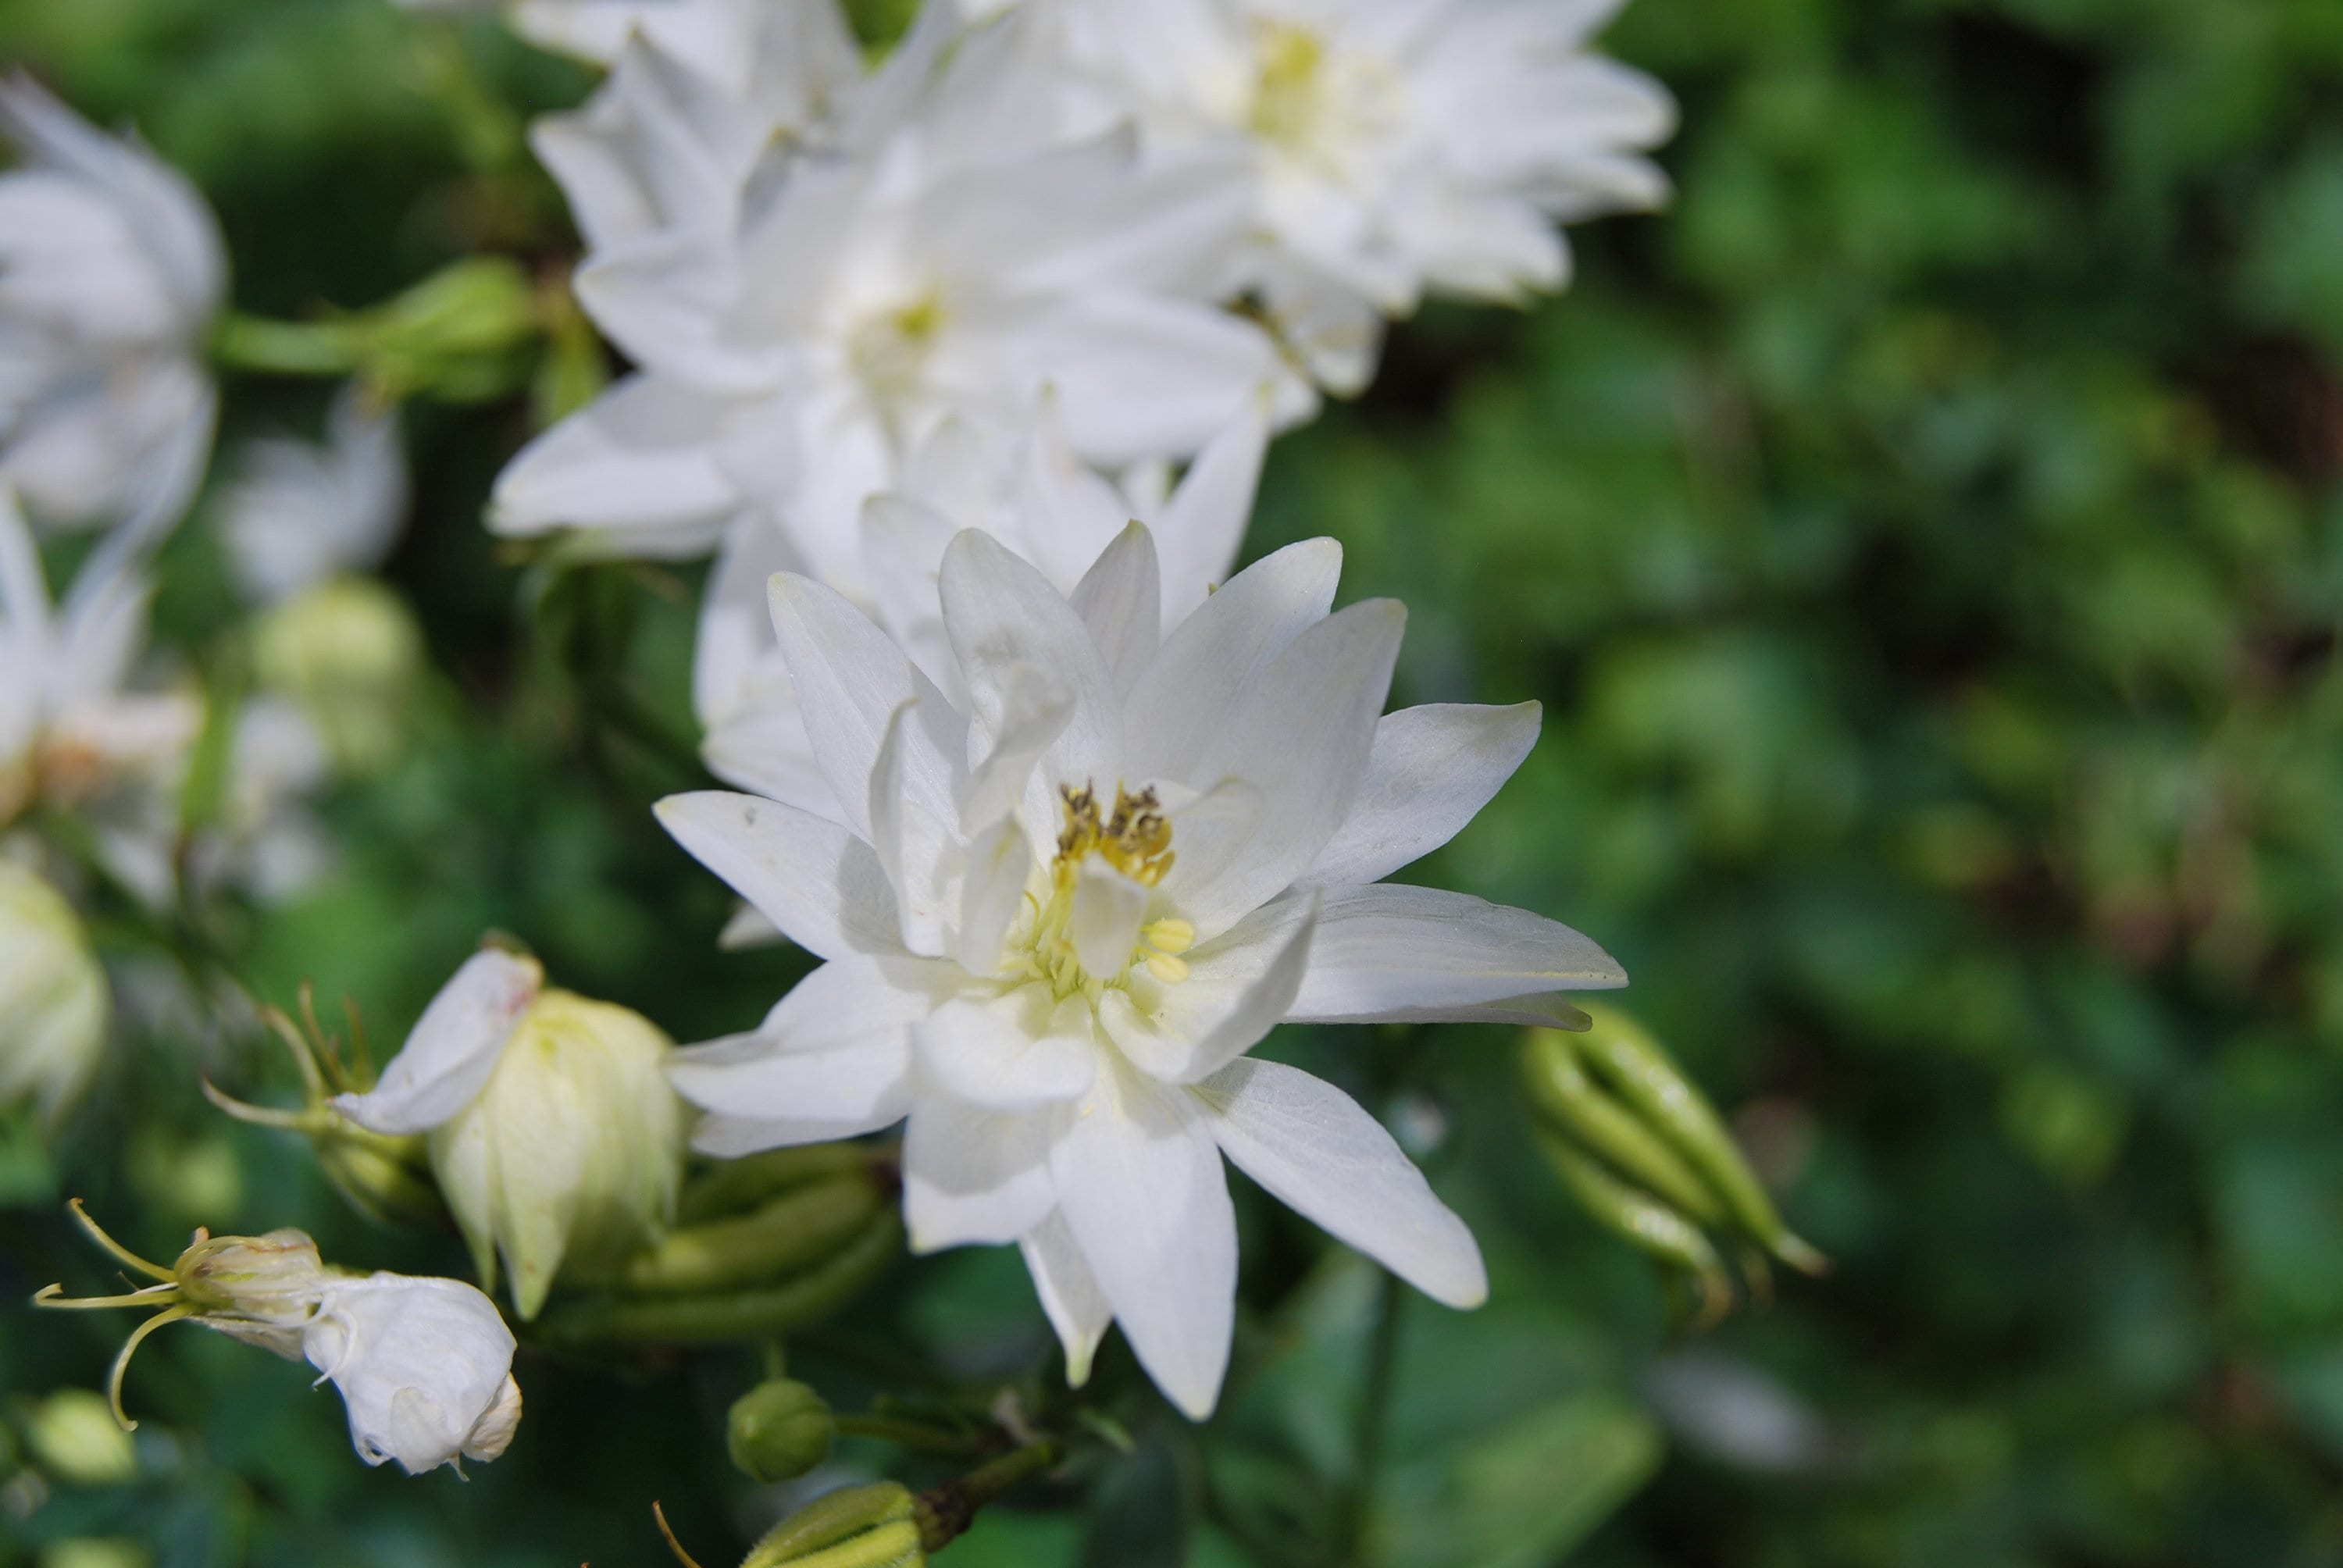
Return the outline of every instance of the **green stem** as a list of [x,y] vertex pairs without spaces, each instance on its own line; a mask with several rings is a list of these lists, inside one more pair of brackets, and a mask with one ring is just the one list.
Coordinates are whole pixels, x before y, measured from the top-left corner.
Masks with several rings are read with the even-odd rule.
[[974,1458],[984,1452],[987,1445],[981,1438],[902,1418],[874,1414],[845,1414],[833,1417],[835,1429],[842,1435],[865,1437],[890,1442],[908,1450],[940,1457]]
[[920,1493],[914,1510],[923,1549],[932,1554],[966,1532],[980,1508],[1030,1477],[1060,1462],[1064,1450],[1055,1439],[1044,1438],[1025,1445],[984,1464],[966,1475]]
[[1382,1467],[1396,1372],[1399,1323],[1404,1292],[1397,1275],[1383,1271],[1379,1282],[1375,1320],[1370,1340],[1360,1412],[1358,1442],[1342,1514],[1337,1562],[1346,1564],[1363,1564],[1365,1544],[1375,1485]]
[[341,376],[357,368],[364,353],[357,333],[344,325],[284,322],[227,312],[215,324],[210,345],[213,359],[224,367],[263,373],[301,376]]

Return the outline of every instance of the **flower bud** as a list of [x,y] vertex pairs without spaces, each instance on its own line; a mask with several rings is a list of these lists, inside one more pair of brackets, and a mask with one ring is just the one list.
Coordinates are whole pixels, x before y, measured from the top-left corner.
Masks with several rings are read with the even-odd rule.
[[104,1397],[91,1391],[69,1388],[46,1397],[35,1410],[27,1424],[26,1437],[35,1456],[47,1473],[69,1483],[89,1486],[115,1484],[133,1478],[138,1466],[132,1437],[116,1423]]
[[916,1498],[900,1483],[889,1482],[847,1488],[826,1495],[802,1508],[760,1539],[743,1562],[740,1568],[781,1568],[785,1563],[817,1568],[920,1568],[927,1561],[915,1515]]
[[478,1096],[429,1133],[427,1147],[441,1191],[470,1245],[480,1277],[492,1287],[499,1256],[511,1275],[510,1294],[522,1319],[536,1317],[558,1274],[588,1281],[607,1277],[664,1233],[673,1216],[684,1154],[685,1116],[662,1071],[672,1041],[639,1013],[560,990],[544,990],[521,1013]]
[[0,859],[0,1108],[29,1098],[52,1122],[78,1098],[96,1069],[106,1035],[111,1006],[106,979],[88,944],[82,924],[68,902],[35,872]]
[[426,390],[447,401],[468,401],[497,396],[517,385],[526,369],[524,352],[539,329],[539,310],[528,276],[517,263],[504,257],[474,257],[454,264],[360,317],[367,350],[365,364],[375,380],[394,396]]
[[829,1406],[813,1389],[801,1382],[780,1377],[759,1384],[731,1405],[727,1422],[728,1451],[736,1467],[760,1484],[796,1479],[814,1470],[829,1458],[836,1431]]
[[269,1326],[299,1327],[309,1319],[329,1278],[313,1239],[297,1229],[284,1228],[256,1237],[228,1236],[201,1239],[183,1251],[172,1268],[183,1298],[206,1313],[229,1314]]
[[294,699],[317,729],[337,769],[359,777],[377,771],[395,759],[405,739],[409,715],[426,667],[423,638],[411,611],[394,591],[373,578],[346,575],[330,578],[263,612],[252,625],[254,670],[260,685]]

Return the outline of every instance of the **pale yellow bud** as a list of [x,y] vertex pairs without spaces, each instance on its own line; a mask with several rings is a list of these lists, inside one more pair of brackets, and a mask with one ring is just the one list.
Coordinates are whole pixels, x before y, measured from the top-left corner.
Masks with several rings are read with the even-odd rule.
[[43,1400],[31,1414],[26,1433],[34,1456],[50,1475],[75,1484],[95,1486],[119,1483],[136,1475],[137,1464],[133,1439],[116,1421],[107,1400],[94,1391],[67,1388]]
[[79,1096],[96,1070],[106,1036],[111,1004],[106,980],[74,909],[45,879],[25,868],[0,859],[0,1107],[30,1098],[52,1121]]
[[537,994],[504,1043],[492,1075],[476,1099],[428,1134],[428,1149],[442,1193],[471,1247],[480,1277],[492,1285],[501,1257],[516,1309],[523,1319],[535,1317],[558,1275],[588,1282],[608,1274],[672,1223],[683,1162],[685,1114],[663,1075],[670,1039],[638,1013],[555,989]]
[[323,736],[336,766],[346,773],[361,774],[377,769],[396,758],[407,730],[408,715],[425,665],[425,642],[411,610],[393,590],[373,578],[345,575],[326,581],[267,610],[254,622],[252,637],[256,674],[263,686],[294,699]]

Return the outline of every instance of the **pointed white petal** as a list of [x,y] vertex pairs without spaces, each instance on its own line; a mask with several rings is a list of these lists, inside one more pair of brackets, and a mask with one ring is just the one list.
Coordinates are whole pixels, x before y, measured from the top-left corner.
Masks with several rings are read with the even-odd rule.
[[1156,520],[1162,591],[1161,625],[1176,628],[1203,603],[1208,591],[1229,578],[1251,516],[1270,433],[1269,403],[1266,393],[1256,397],[1201,451]]
[[1046,670],[1021,664],[1008,670],[998,729],[988,752],[972,766],[960,789],[959,818],[964,831],[984,830],[1017,807],[1026,795],[1036,765],[1071,724],[1077,708],[1073,689]]
[[1111,1320],[1111,1312],[1061,1212],[1054,1211],[1021,1239],[1021,1249],[1046,1315],[1059,1337],[1066,1357],[1068,1385],[1079,1389],[1087,1382],[1098,1345]]
[[814,755],[856,834],[868,839],[870,788],[887,729],[896,710],[920,694],[921,682],[900,648],[834,589],[795,573],[774,574],[769,584],[771,615]]
[[645,542],[664,535],[668,547],[651,553],[689,555],[710,548],[742,501],[717,462],[714,432],[725,415],[724,403],[662,377],[639,375],[624,380],[524,447],[497,480],[488,521],[494,532],[530,536],[560,528],[624,528]]
[[1111,979],[1131,966],[1141,926],[1151,898],[1150,889],[1093,856],[1085,857],[1078,871],[1067,930],[1081,968],[1095,978]]
[[1001,971],[1006,936],[1024,900],[1026,886],[1035,868],[1035,857],[1016,818],[1004,816],[971,841],[966,850],[959,923],[953,938],[953,955],[965,970],[977,976],[991,976]]
[[1323,897],[1308,971],[1288,1016],[1295,1020],[1329,1021],[1382,1018],[1390,1010],[1478,1007],[1550,990],[1615,988],[1626,984],[1625,973],[1610,956],[1582,934],[1542,916],[1456,893],[1419,887],[1390,884],[1328,890]]
[[1472,820],[1527,756],[1540,729],[1541,705],[1528,702],[1512,706],[1426,705],[1383,716],[1376,729],[1364,776],[1347,818],[1299,879],[1302,885],[1334,887],[1374,882],[1445,843]]
[[1186,979],[1162,983],[1141,969],[1132,972],[1129,990],[1108,990],[1099,1000],[1099,1019],[1111,1040],[1141,1071],[1170,1083],[1192,1083],[1205,1078],[1259,1041],[1287,1015],[1311,962],[1316,893],[1306,893],[1280,900],[1249,917],[1214,941],[1185,954]]
[[1143,1366],[1169,1398],[1192,1419],[1203,1420],[1212,1410],[1224,1374],[1232,1337],[1237,1253],[1234,1219],[1220,1154],[1198,1109],[1185,1091],[1158,1085],[1107,1053],[1091,1091],[1072,1113],[1051,1148],[1051,1169],[1061,1211],[1089,1268]]
[[821,958],[835,958],[850,951],[884,953],[900,950],[892,893],[872,848],[835,823],[776,801],[721,790],[667,797],[653,809],[659,821],[686,849],[750,902],[789,939]]
[[1045,985],[1028,984],[991,998],[954,998],[917,1026],[914,1034],[920,1072],[941,1092],[979,1105],[1017,1111],[1079,1098],[1091,1086],[1097,1056],[1087,1005],[1079,996],[1057,1003]]
[[1232,1063],[1192,1090],[1224,1154],[1268,1191],[1343,1241],[1369,1254],[1436,1300],[1461,1309],[1477,1306],[1487,1297],[1487,1280],[1477,1245],[1463,1221],[1434,1196],[1423,1176],[1383,1128],[1346,1094],[1311,1075],[1281,1064],[1248,1060]]
[[337,1095],[331,1103],[344,1115],[371,1131],[397,1136],[423,1132],[450,1119],[476,1098],[493,1073],[506,1040],[543,985],[543,971],[536,960],[486,948],[468,959],[434,998],[371,1092]]
[[1098,558],[1071,594],[1071,602],[1090,630],[1119,693],[1127,697],[1160,648],[1162,598],[1156,548],[1151,531],[1134,520],[1122,530]]
[[920,1253],[969,1243],[1003,1243],[1021,1238],[1055,1205],[1046,1161],[1053,1115],[1047,1111],[1010,1111],[962,1102],[945,1095],[926,1094],[916,1101],[907,1126],[902,1154],[905,1217],[912,1250]]

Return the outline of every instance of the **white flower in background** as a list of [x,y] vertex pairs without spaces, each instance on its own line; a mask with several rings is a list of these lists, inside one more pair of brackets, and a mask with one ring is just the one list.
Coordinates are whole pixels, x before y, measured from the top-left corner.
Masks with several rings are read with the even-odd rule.
[[1507,301],[1564,283],[1569,256],[1554,223],[1657,205],[1668,188],[1661,173],[1639,155],[1673,130],[1673,103],[1658,85],[1586,49],[1620,0],[1057,0],[1071,55],[1100,94],[1091,112],[1104,118],[1135,116],[1159,160],[1242,156],[1254,170],[1260,247],[1235,283],[1256,291],[1329,387],[1353,393],[1372,375],[1381,317],[1407,314],[1424,290]]
[[106,978],[90,947],[85,930],[71,905],[45,879],[26,868],[0,858],[0,1109],[28,1101],[52,1123],[81,1095],[96,1067],[105,1042],[111,1003]]
[[501,1255],[518,1312],[534,1318],[558,1274],[588,1279],[623,1261],[671,1224],[683,1161],[684,1111],[661,1076],[672,1044],[653,1024],[625,1009],[543,987],[543,972],[535,960],[488,949],[469,958],[432,1001],[373,1091],[335,1097],[335,1108],[364,1128],[392,1135],[426,1133],[434,1174],[471,1248],[479,1277],[493,1289]]
[[211,216],[193,186],[135,141],[106,136],[25,76],[0,81],[0,134],[15,146],[22,164],[0,176],[0,471],[45,527],[119,526],[141,546],[178,522],[200,482],[212,436],[216,397],[202,358],[202,339],[225,295],[226,254]]
[[257,1236],[196,1237],[169,1269],[138,1257],[107,1237],[75,1202],[74,1216],[117,1261],[157,1282],[123,1295],[93,1299],[63,1297],[55,1284],[35,1294],[35,1305],[75,1308],[123,1306],[161,1309],[136,1330],[116,1359],[110,1382],[113,1412],[125,1430],[132,1428],[120,1400],[124,1374],[137,1346],[156,1329],[184,1319],[291,1360],[307,1360],[345,1398],[354,1447],[369,1466],[395,1460],[411,1475],[470,1458],[491,1462],[508,1448],[521,1415],[521,1393],[509,1371],[517,1342],[485,1293],[458,1281],[382,1272],[362,1275],[324,1265],[312,1238],[289,1227]]
[[[521,0],[511,9],[515,29],[540,46],[614,68],[614,78],[630,69],[679,66],[713,90],[680,106],[689,114],[724,112],[735,106],[766,113],[776,131],[807,126],[826,111],[830,95],[859,81],[865,72],[860,45],[835,0]],[[649,57],[630,68],[628,56],[647,50]],[[729,103],[720,106],[708,100],[720,95]]]
[[521,1392],[509,1370],[516,1342],[487,1295],[460,1281],[377,1273],[329,1280],[301,1332],[301,1352],[344,1396],[354,1447],[369,1466],[393,1460],[412,1475],[468,1458],[487,1462],[502,1455],[516,1432],[522,1410]]
[[145,640],[150,585],[144,573],[105,548],[80,571],[62,607],[53,607],[30,529],[5,482],[0,482],[0,825],[37,798],[72,806],[125,789],[154,789],[177,779],[203,724],[203,704],[193,692],[133,692],[126,689]]
[[[860,526],[862,568],[874,618],[949,697],[960,698],[959,671],[938,612],[938,579],[947,546],[963,528],[986,531],[1033,564],[1061,592],[1071,592],[1101,553],[1133,518],[1151,526],[1161,559],[1161,622],[1182,620],[1232,568],[1252,504],[1270,431],[1266,394],[1208,442],[1174,488],[1163,464],[1139,464],[1115,485],[1076,459],[1064,437],[1054,397],[1045,398],[1041,417],[1016,433],[954,419],[941,426],[907,457],[900,488],[866,502]],[[837,816],[789,686],[787,663],[775,638],[766,584],[789,560],[743,550],[728,557],[711,578],[696,648],[695,701],[708,732],[702,749],[711,770],[729,783],[825,815]]]
[[[1123,136],[1050,146],[1061,75],[1021,14],[964,29],[939,0],[880,73],[855,88],[817,137],[824,151],[789,160],[762,199],[744,203],[738,232],[711,246],[701,224],[661,219],[596,250],[576,277],[581,303],[642,370],[526,448],[498,481],[491,525],[508,535],[580,528],[622,552],[689,555],[719,544],[764,558],[775,553],[852,593],[868,590],[860,525],[863,501],[899,484],[902,459],[950,420],[1020,425],[1054,387],[1071,445],[1084,460],[1109,465],[1192,453],[1250,407],[1264,382],[1282,387],[1285,416],[1307,395],[1282,369],[1265,335],[1205,301],[1245,220],[1246,188],[1236,169],[1201,159],[1151,172]],[[648,212],[692,215],[721,206],[689,159],[639,160]],[[586,213],[616,210],[606,191],[576,182]]]
[[341,573],[377,568],[391,550],[407,507],[408,487],[396,406],[380,402],[356,382],[338,394],[329,413],[323,445],[284,436],[249,441],[237,455],[234,479],[220,497],[217,514],[233,575],[247,599],[263,604],[278,604]]
[[1289,547],[1237,576],[1162,635],[1160,567],[1151,535],[1131,525],[1068,594],[983,533],[956,537],[940,570],[940,617],[964,699],[953,700],[839,594],[798,576],[774,579],[774,618],[812,748],[840,820],[759,797],[713,792],[669,798],[659,809],[669,830],[792,940],[826,960],[751,1033],[685,1051],[670,1075],[686,1096],[711,1111],[696,1141],[719,1156],[864,1132],[905,1117],[905,1212],[916,1248],[1018,1241],[1079,1382],[1111,1317],[1174,1402],[1199,1418],[1215,1402],[1232,1337],[1237,1243],[1222,1154],[1275,1195],[1444,1302],[1475,1305],[1486,1288],[1475,1243],[1373,1119],[1329,1084],[1243,1055],[1279,1021],[1568,1018],[1562,990],[1624,984],[1619,968],[1586,938],[1539,916],[1423,887],[1373,885],[1458,832],[1512,772],[1534,739],[1536,708],[1423,707],[1380,718],[1404,618],[1396,603],[1369,600],[1330,616],[1341,552],[1327,539]]

